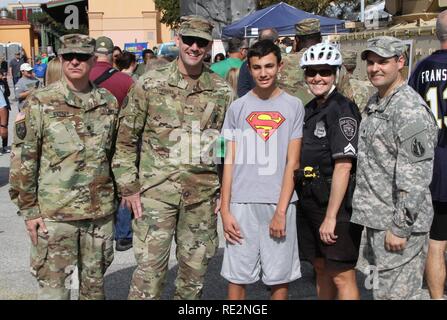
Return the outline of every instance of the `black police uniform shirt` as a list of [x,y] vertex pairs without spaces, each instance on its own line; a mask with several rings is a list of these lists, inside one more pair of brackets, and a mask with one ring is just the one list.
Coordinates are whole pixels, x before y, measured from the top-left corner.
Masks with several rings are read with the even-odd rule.
[[433,178],[430,187],[433,201],[447,202],[447,133],[446,129],[447,115],[447,50],[439,50],[420,62],[411,76],[408,83],[412,88],[416,90],[427,103],[431,109],[438,123],[439,128],[438,143],[435,149],[435,154],[433,172]]
[[[305,113],[303,133],[303,141],[301,155],[301,168],[308,166],[318,168],[322,176],[328,178],[332,177],[336,159],[351,158],[356,159],[357,153],[358,137],[358,133],[361,116],[357,106],[351,101],[334,89],[322,105],[317,106],[316,98],[309,102],[305,107]],[[355,162],[353,168],[352,173],[355,169]]]

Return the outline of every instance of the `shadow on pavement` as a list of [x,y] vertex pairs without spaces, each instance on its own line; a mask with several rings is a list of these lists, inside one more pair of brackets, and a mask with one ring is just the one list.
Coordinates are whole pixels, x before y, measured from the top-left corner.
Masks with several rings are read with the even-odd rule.
[[[221,247],[215,256],[210,262],[205,279],[202,300],[222,300],[226,298],[227,292],[227,282],[220,274],[223,256],[223,250]],[[303,260],[301,267],[302,277],[290,284],[289,291],[289,298],[292,300],[311,300],[316,299],[316,295],[314,275],[311,265]],[[107,299],[116,300],[125,300],[127,297],[132,276],[135,267],[133,266],[110,274],[106,276],[105,283],[106,295]],[[252,300],[268,300],[270,297],[270,289],[261,282],[263,281],[258,282],[247,286],[247,299]],[[165,289],[162,295],[162,299],[169,300],[173,298],[175,288],[174,283],[178,267],[176,266],[169,270],[167,275]],[[361,273],[357,272],[358,284],[361,291],[361,298],[368,300],[372,298],[370,292],[365,290],[363,285],[366,278]]]
[[0,187],[2,187],[8,184],[9,182],[9,167],[1,167],[0,170]]

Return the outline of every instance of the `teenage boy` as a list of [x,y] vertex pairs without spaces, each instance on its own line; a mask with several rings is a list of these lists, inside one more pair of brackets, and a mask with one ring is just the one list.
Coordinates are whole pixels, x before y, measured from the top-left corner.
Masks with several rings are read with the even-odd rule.
[[261,40],[251,47],[248,53],[248,66],[256,85],[249,93],[232,103],[226,115],[222,132],[227,144],[223,178],[221,213],[226,244],[221,275],[229,281],[228,298],[232,300],[245,298],[245,286],[259,280],[262,271],[262,282],[272,287],[271,299],[288,299],[288,284],[301,276],[296,229],[296,207],[297,195],[294,190],[294,170],[298,169],[301,149],[304,109],[301,101],[280,89],[276,84],[276,77],[282,66],[280,48],[269,40]]

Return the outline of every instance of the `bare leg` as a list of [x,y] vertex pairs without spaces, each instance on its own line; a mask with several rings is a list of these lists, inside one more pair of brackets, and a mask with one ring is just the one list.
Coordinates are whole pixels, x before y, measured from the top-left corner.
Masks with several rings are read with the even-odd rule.
[[329,272],[331,278],[336,287],[338,292],[337,297],[340,300],[360,300],[360,295],[359,290],[357,286],[356,279],[356,272],[353,268],[345,271],[339,272]]
[[312,263],[314,267],[316,274],[316,287],[317,291],[318,299],[323,300],[332,300],[336,299],[337,291],[336,287],[328,273],[326,272],[324,259],[320,258],[316,258]]
[[425,274],[430,295],[432,299],[442,299],[444,294],[444,289],[446,277],[446,273],[445,254],[446,249],[447,241],[440,241],[429,239],[429,246],[426,264],[426,270]]
[[237,284],[229,282],[228,289],[228,300],[243,300],[245,299],[246,291],[246,285],[242,284]]
[[284,283],[286,284],[275,285],[271,287],[271,300],[288,300],[288,287],[289,287],[288,283]]

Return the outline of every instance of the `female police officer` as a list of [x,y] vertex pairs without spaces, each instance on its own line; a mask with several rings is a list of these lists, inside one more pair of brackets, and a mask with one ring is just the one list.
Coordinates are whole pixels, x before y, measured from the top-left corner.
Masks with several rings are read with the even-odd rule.
[[318,299],[359,299],[354,268],[357,260],[362,227],[350,223],[351,209],[351,200],[353,189],[353,174],[355,167],[359,124],[361,117],[356,105],[338,92],[335,85],[342,59],[339,49],[330,44],[320,43],[309,48],[301,57],[301,66],[305,71],[305,80],[315,98],[305,106],[305,120],[301,158],[301,169],[298,173],[297,188],[299,193],[298,228],[300,251],[302,258],[311,262],[315,268]]

